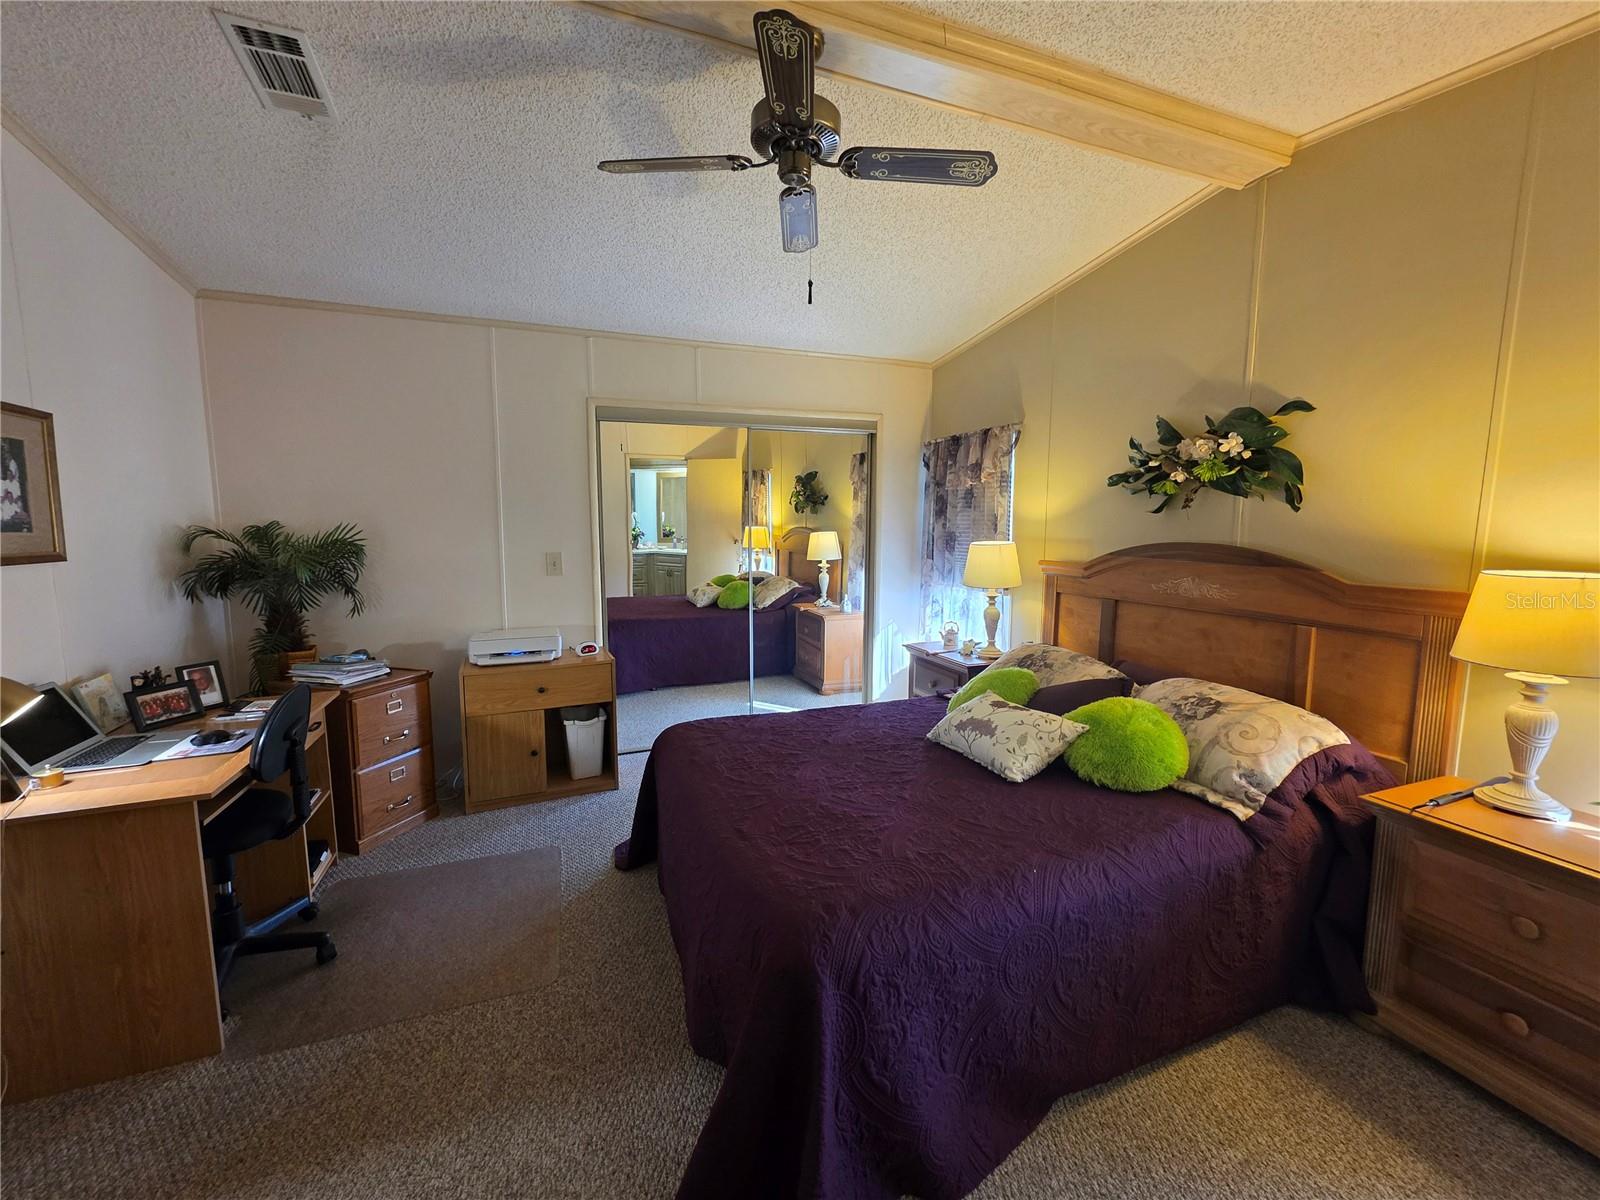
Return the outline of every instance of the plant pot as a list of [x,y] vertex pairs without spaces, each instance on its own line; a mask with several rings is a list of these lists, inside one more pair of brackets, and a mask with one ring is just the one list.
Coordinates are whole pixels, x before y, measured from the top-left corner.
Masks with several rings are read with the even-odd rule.
[[263,685],[269,687],[274,684],[284,682],[288,677],[288,670],[293,664],[315,662],[318,657],[318,649],[314,646],[302,651],[285,652],[275,655],[261,655],[256,660],[256,666]]

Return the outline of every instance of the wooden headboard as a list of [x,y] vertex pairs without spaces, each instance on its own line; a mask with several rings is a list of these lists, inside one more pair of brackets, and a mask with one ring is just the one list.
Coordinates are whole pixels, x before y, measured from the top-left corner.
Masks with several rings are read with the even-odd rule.
[[1325,716],[1384,760],[1403,782],[1447,773],[1454,756],[1462,673],[1448,653],[1468,597],[1464,592],[1354,584],[1285,557],[1230,546],[1198,543],[1164,543],[1118,550],[1084,563],[1045,562],[1044,640],[1107,660],[1129,659],[1163,670],[1234,685],[1295,703]]

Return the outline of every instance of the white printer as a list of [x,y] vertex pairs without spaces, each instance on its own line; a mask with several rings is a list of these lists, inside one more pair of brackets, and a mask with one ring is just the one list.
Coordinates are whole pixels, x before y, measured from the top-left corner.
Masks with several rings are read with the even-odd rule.
[[468,658],[473,665],[482,666],[551,661],[561,656],[563,647],[560,631],[554,627],[527,627],[495,630],[473,635],[468,640]]

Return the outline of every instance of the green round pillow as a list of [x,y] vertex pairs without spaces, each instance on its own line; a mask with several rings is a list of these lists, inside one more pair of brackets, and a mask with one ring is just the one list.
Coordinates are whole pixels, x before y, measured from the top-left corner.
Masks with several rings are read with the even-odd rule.
[[750,585],[747,580],[735,579],[723,587],[716,600],[717,606],[723,609],[743,609],[748,607],[750,602]]
[[1025,706],[1039,688],[1039,682],[1035,673],[1024,668],[1003,667],[999,668],[987,668],[971,679],[952,697],[947,707],[947,713],[985,693],[993,692],[1009,702]]
[[1066,718],[1089,727],[1070,744],[1063,757],[1071,770],[1087,782],[1118,791],[1147,792],[1166,788],[1186,772],[1189,758],[1186,738],[1178,724],[1155,704],[1129,697],[1108,697],[1083,706],[1066,714]]
[[719,587],[724,587],[737,577],[732,574],[722,574],[712,578],[709,582],[713,585]]

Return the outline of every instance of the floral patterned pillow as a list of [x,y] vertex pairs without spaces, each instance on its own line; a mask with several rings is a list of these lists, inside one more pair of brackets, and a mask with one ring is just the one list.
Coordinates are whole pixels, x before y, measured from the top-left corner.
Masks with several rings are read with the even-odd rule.
[[1137,687],[1134,694],[1167,712],[1184,731],[1191,757],[1186,777],[1173,785],[1177,790],[1202,798],[1244,820],[1258,812],[1272,791],[1305,759],[1327,747],[1349,744],[1349,736],[1326,719],[1294,705],[1235,687],[1180,676]]
[[710,582],[697,586],[690,591],[687,598],[698,608],[708,607],[716,602],[723,588]]
[[1042,688],[1089,679],[1124,679],[1122,672],[1091,656],[1045,643],[1032,643],[1014,647],[1002,654],[988,669],[1003,667],[1019,667],[1034,672]]
[[1011,703],[992,693],[984,693],[950,713],[927,734],[929,740],[956,751],[1011,782],[1025,782],[1049,766],[1088,726]]
[[764,610],[801,585],[794,580],[779,576],[768,576],[755,585],[753,596],[753,606],[758,610]]

